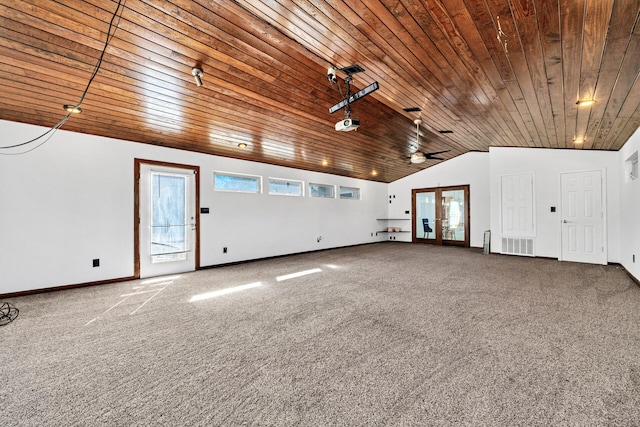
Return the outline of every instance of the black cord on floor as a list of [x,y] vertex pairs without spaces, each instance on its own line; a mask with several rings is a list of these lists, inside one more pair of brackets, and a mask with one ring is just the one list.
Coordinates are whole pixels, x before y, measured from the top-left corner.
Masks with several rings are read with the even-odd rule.
[[16,307],[9,303],[2,303],[0,306],[0,326],[4,326],[12,322],[19,315],[19,311]]

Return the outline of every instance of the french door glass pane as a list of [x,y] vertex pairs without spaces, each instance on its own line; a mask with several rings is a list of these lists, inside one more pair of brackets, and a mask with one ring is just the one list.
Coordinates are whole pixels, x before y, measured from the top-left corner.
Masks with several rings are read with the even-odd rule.
[[182,176],[169,174],[152,173],[152,212],[151,235],[151,253],[152,262],[182,261],[186,259],[187,244],[186,237],[187,218],[186,209],[186,177]]
[[442,236],[443,240],[465,241],[465,229],[464,225],[465,211],[466,207],[464,205],[464,190],[449,190],[447,191],[442,191]]
[[435,239],[436,209],[436,196],[435,192],[416,193],[416,222],[415,226],[417,238]]

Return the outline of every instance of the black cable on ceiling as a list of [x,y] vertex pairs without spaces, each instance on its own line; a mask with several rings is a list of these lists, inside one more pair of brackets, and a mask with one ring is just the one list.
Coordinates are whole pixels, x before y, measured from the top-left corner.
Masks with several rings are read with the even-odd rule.
[[[107,48],[112,38],[115,34],[116,26],[112,34],[115,18],[118,17],[120,11],[120,18],[122,12],[120,9],[124,10],[124,4],[127,0],[119,0],[117,7],[110,21],[104,46],[88,82],[78,102],[72,108],[79,108],[83,101],[94,79],[99,71]],[[0,146],[0,150],[10,149],[21,147],[37,141],[49,135],[47,138],[35,146],[25,151],[17,153],[4,153],[0,151],[0,155],[18,155],[25,154],[36,149],[48,141],[55,133],[71,116],[74,112],[69,112],[63,119],[51,128],[41,135],[28,141],[7,146]]]

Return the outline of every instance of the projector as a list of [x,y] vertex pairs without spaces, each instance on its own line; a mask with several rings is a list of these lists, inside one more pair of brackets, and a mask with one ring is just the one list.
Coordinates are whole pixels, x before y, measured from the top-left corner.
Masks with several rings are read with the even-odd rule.
[[359,120],[347,119],[345,119],[340,121],[335,124],[335,130],[340,131],[349,131],[357,129],[359,126]]

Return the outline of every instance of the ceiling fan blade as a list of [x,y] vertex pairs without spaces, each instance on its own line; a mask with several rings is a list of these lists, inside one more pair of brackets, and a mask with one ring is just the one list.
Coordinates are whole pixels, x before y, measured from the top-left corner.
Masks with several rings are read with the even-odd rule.
[[441,154],[441,153],[445,153],[451,151],[449,150],[440,150],[442,151],[430,152],[424,152],[425,156]]
[[451,150],[441,150],[443,151],[429,152],[423,152],[423,154],[427,160],[444,160],[444,159],[440,157],[436,157],[436,155],[450,151]]

